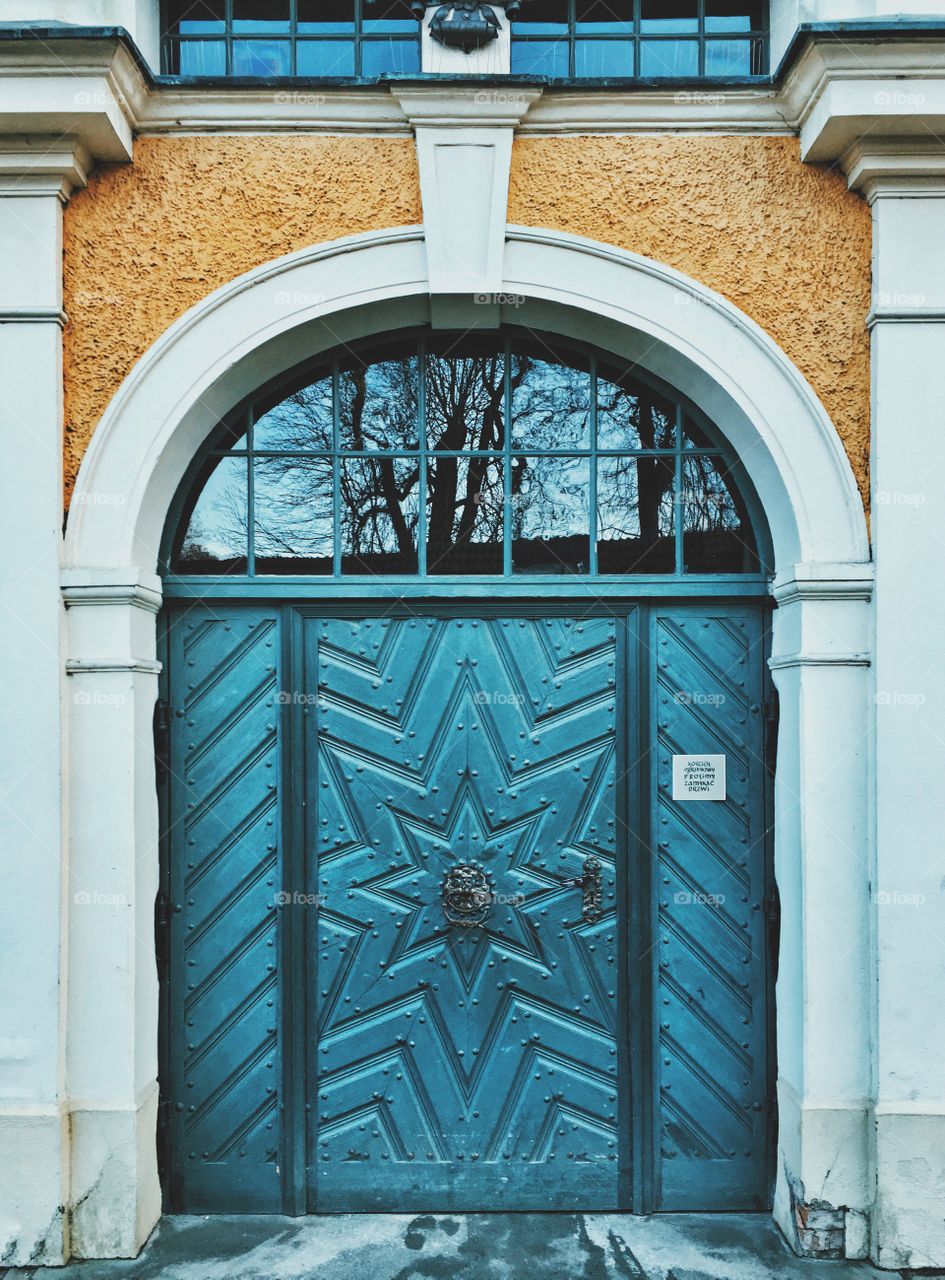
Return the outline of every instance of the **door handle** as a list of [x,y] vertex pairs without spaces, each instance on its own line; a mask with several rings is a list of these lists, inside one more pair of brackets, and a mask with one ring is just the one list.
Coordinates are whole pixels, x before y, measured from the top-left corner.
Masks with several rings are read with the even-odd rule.
[[582,889],[582,915],[585,922],[593,923],[602,915],[602,894],[601,863],[596,856],[590,855],[585,859],[582,877],[575,880],[574,884]]

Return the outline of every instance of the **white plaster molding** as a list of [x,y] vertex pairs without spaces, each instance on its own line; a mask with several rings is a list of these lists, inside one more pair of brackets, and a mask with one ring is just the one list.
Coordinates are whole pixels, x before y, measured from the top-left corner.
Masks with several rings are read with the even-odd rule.
[[874,138],[867,133],[850,146],[840,159],[851,188],[861,191],[871,204],[878,198],[945,198],[945,140],[936,139],[930,133],[920,140],[907,137]]
[[0,41],[0,135],[16,136],[76,137],[93,158],[111,161],[126,161],[131,158],[134,124],[149,94],[146,78],[125,46],[118,39],[60,39]]
[[[347,310],[396,298],[425,298],[429,292],[421,233],[416,227],[369,233],[301,251],[262,266],[215,291],[170,326],[129,374],[105,413],[83,461],[78,484],[83,492],[122,493],[123,503],[83,505],[70,513],[66,544],[67,564],[155,566],[164,513],[193,452],[235,395],[244,394],[237,369],[253,350],[265,348],[272,373],[302,358],[302,348],[284,341],[280,352],[264,347],[293,332],[325,344]],[[728,425],[766,507],[783,563],[865,563],[869,554],[862,508],[843,446],[810,386],[763,330],[719,295],[665,265],[575,236],[510,226],[502,292],[557,305],[596,325],[604,342],[609,321],[617,332],[639,331],[651,370],[692,377],[694,399],[707,387],[705,407]],[[283,304],[286,294],[313,299],[295,312]],[[154,427],[147,434],[136,427],[143,412]]]
[[859,138],[912,137],[928,142],[931,137],[945,134],[945,39],[908,37],[880,42],[848,32],[840,40],[831,32],[810,35],[803,52],[786,76],[780,92],[787,121],[800,133],[802,158],[810,162],[829,162],[843,155]]
[[393,91],[415,131],[428,266],[430,294],[461,294],[496,295],[501,287],[513,129],[541,91],[458,86],[454,84],[403,87],[393,86]]
[[565,93],[547,88],[529,109],[519,128],[521,134],[558,135],[685,132],[715,134],[756,134],[791,135],[794,131],[786,119],[779,93],[775,88],[715,89],[708,85],[703,88],[657,89],[639,89],[632,91],[569,91]]
[[151,92],[142,104],[136,124],[138,135],[190,135],[196,133],[344,133],[410,136],[411,127],[398,101],[386,88],[365,87],[356,89],[326,86],[314,88],[229,88],[217,86],[180,88],[168,85]]

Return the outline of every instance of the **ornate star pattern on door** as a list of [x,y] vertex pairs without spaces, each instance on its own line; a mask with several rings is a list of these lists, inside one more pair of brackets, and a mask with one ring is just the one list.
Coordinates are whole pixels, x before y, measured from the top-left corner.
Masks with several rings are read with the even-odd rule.
[[[318,671],[317,747],[309,768],[309,833],[319,895],[316,977],[317,1074],[312,1149],[314,1194],[320,1208],[477,1208],[500,1190],[507,1207],[617,1207],[617,1101],[616,756],[616,634],[612,619],[386,619],[310,621],[305,660]],[[495,891],[487,920],[478,929],[449,926],[441,902],[443,875],[458,862],[484,867]],[[583,920],[580,881],[588,856],[603,864],[603,912],[595,922]]]

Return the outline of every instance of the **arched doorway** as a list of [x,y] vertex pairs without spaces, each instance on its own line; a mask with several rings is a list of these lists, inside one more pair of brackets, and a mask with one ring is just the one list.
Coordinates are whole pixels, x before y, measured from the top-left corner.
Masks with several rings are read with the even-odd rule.
[[164,934],[162,1072],[166,1199],[178,1211],[592,1209],[758,1209],[770,1204],[774,1102],[770,802],[765,738],[768,536],[753,489],[713,423],[683,396],[608,353],[515,327],[485,335],[422,330],[340,348],[275,379],[229,413],[195,460],[173,505],[165,544]]
[[[867,782],[871,567],[866,529],[853,475],[829,418],[799,371],[750,319],[696,281],[652,260],[566,234],[509,226],[502,285],[516,323],[566,338],[585,338],[678,389],[723,429],[759,495],[771,535],[774,563],[771,665],[780,695],[775,848],[782,919],[777,991],[778,1141],[775,1217],[790,1232],[797,1185],[817,1187],[834,1167],[838,1144],[854,1153],[844,1169],[852,1205],[868,1203],[856,1188],[868,1185],[868,1065],[861,1052],[868,1033],[866,916],[870,886],[858,852],[868,840]],[[173,498],[196,453],[230,410],[276,374],[335,344],[430,321],[429,277],[421,228],[368,233],[304,250],[240,277],[181,317],[141,359],[115,396],[94,435],[79,476],[82,491],[123,498],[74,506],[67,525],[63,590],[68,622],[70,865],[77,884],[105,883],[130,905],[107,929],[78,914],[70,920],[66,1080],[70,1098],[82,1100],[71,1125],[72,1163],[97,1168],[102,1117],[124,1138],[110,1150],[109,1171],[124,1187],[126,1229],[141,1243],[162,1209],[154,1141],[157,1124],[158,984],[154,966],[153,907],[159,876],[153,751],[128,749],[148,739],[158,682],[154,619],[161,605],[160,542]],[[476,326],[481,311],[469,300],[450,299],[452,321]],[[101,690],[119,692],[107,717],[97,710]],[[87,1106],[95,1125],[78,1123]]]

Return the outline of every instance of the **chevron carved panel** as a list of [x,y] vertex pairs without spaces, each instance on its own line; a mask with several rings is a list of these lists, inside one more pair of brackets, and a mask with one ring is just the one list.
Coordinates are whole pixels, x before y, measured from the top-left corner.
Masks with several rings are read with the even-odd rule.
[[[681,612],[658,615],[654,629],[658,744],[658,792],[655,804],[658,980],[656,993],[659,1113],[662,1180],[662,1209],[759,1208],[766,1204],[767,997],[765,912],[765,845],[762,716],[763,631],[756,613],[714,615]],[[723,801],[673,801],[672,754],[725,754],[728,797]]]
[[[613,620],[428,618],[312,621],[307,653],[318,668],[317,762],[309,777],[310,842],[319,892],[315,971],[316,1066],[312,1072],[312,1182],[320,1209],[536,1207],[617,1207],[617,1093],[618,1057],[615,785],[616,645]],[[442,879],[459,862],[480,864],[493,888],[489,913],[481,927],[450,926],[442,908]],[[602,910],[596,921],[583,919],[580,880],[590,857],[601,862]]]
[[175,1206],[194,1211],[219,1209],[272,1210],[280,1206],[278,1166],[280,1048],[277,1035],[279,989],[276,895],[280,881],[277,710],[278,619],[270,613],[221,609],[212,612],[190,609],[177,617],[171,630],[172,703],[171,708],[171,926],[169,1002],[170,1078],[165,1088],[170,1114]]

